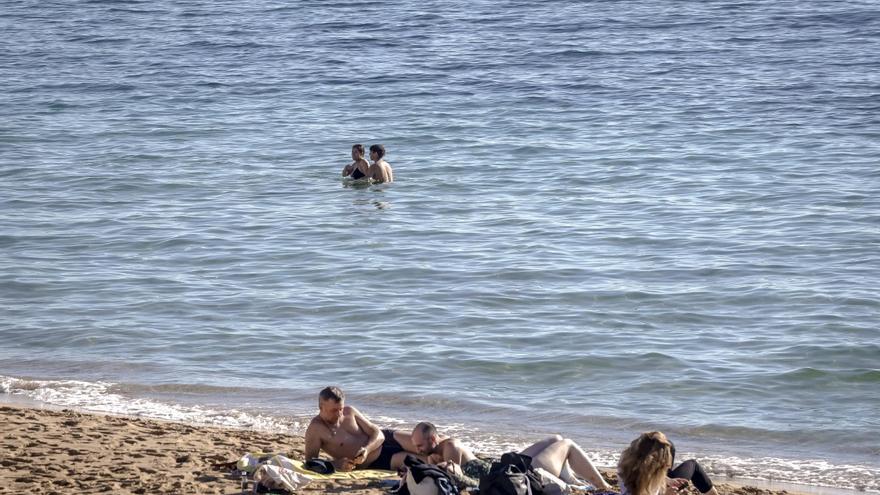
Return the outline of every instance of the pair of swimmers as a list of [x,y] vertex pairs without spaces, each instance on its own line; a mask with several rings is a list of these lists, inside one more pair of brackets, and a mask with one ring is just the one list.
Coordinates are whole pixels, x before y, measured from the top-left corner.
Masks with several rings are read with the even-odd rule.
[[380,144],[375,144],[370,146],[370,159],[374,162],[371,164],[364,159],[365,149],[362,144],[354,144],[352,148],[351,154],[353,162],[342,169],[342,177],[350,177],[353,179],[367,179],[376,182],[393,182],[393,172],[391,166],[384,160],[385,152],[384,146]]
[[[414,454],[426,461],[444,468],[465,486],[476,487],[480,478],[488,474],[491,463],[478,457],[457,439],[441,436],[434,425],[426,422],[419,423],[410,433],[398,430],[380,429],[353,407],[345,405],[343,391],[336,387],[327,387],[319,392],[319,414],[312,419],[305,433],[305,459],[317,458],[322,450],[333,459],[332,463],[337,470],[372,469],[397,470],[402,466],[407,455]],[[675,495],[689,480],[705,495],[719,495],[697,461],[686,461],[673,469],[675,451],[671,442],[661,432],[650,432],[640,436],[623,452],[618,467],[621,495]],[[560,484],[580,484],[580,477],[599,489],[608,491],[612,488],[603,478],[581,447],[569,439],[554,435],[527,447],[520,453],[532,457],[532,465],[557,478]]]

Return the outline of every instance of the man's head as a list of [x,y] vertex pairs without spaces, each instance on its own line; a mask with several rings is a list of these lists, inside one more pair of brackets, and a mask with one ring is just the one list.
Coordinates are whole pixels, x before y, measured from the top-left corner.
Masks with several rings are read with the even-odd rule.
[[432,454],[439,444],[439,437],[436,428],[433,424],[426,422],[420,422],[414,429],[411,436],[412,441],[418,451],[419,454],[426,455]]
[[375,161],[380,159],[384,157],[385,153],[385,149],[383,145],[379,144],[374,144],[370,146],[370,158]]
[[344,406],[344,392],[339,388],[332,385],[321,390],[319,394],[319,415],[323,421],[332,424],[337,424],[341,419]]

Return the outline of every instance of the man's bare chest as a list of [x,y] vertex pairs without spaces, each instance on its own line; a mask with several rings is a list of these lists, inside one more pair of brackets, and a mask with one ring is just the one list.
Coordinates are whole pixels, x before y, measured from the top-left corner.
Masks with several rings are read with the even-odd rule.
[[353,445],[363,445],[366,435],[358,429],[356,425],[349,425],[344,423],[337,427],[328,427],[328,434],[324,441],[329,444],[338,447],[345,447]]

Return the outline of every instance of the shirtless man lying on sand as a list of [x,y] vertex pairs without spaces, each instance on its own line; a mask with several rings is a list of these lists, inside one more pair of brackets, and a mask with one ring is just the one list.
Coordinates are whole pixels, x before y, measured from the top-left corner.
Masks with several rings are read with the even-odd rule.
[[[356,408],[344,405],[344,393],[338,387],[325,387],[319,394],[319,414],[312,419],[305,433],[305,459],[317,458],[322,450],[332,457],[334,467],[340,471],[350,471],[356,469],[392,469],[391,463],[392,455],[403,452],[401,445],[395,440],[393,432],[387,430],[387,435],[365,417]],[[401,463],[404,457],[399,457]]]

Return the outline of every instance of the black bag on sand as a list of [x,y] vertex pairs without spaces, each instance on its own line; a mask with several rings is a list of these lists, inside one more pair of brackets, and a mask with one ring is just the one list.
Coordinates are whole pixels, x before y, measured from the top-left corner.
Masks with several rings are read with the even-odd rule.
[[407,468],[406,474],[400,481],[397,488],[391,492],[398,495],[459,495],[460,491],[449,473],[433,464],[427,463],[409,453],[404,460],[404,464]]
[[531,469],[531,457],[513,452],[502,455],[500,461],[493,463],[488,474],[480,479],[479,488],[480,495],[543,495],[544,491],[540,476]]

